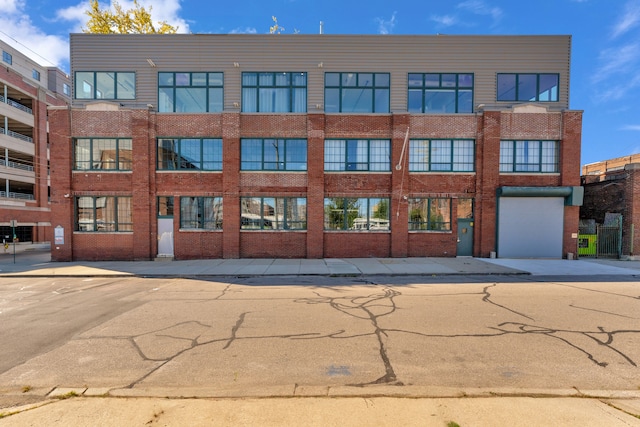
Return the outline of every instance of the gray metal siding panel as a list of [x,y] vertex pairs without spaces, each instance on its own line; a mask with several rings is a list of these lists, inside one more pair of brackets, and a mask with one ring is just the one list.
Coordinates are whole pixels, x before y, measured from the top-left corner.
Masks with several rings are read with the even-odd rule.
[[[544,104],[560,108],[569,108],[570,36],[397,36],[309,35],[222,35],[200,34],[152,35],[117,35],[71,34],[71,67],[73,71],[137,71],[137,104],[157,104],[157,71],[221,71],[225,73],[225,109],[234,110],[233,103],[241,101],[241,71],[306,71],[308,75],[308,112],[317,111],[316,104],[324,105],[324,73],[329,71],[388,72],[392,75],[391,100],[391,112],[406,112],[407,72],[470,72],[475,74],[474,104],[496,105],[496,72],[544,72],[561,74],[559,102]],[[147,63],[146,58],[152,59],[158,68],[153,68]]]

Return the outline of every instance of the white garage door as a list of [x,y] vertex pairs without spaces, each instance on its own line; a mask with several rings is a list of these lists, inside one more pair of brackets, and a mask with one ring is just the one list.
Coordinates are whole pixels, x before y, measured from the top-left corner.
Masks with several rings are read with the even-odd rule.
[[563,227],[564,221],[564,197],[499,197],[498,237],[497,256],[503,258],[562,258]]

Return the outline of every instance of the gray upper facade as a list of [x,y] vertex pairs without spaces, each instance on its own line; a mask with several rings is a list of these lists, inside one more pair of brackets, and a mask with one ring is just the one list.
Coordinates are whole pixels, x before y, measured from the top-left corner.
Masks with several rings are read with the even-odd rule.
[[[357,35],[182,34],[166,35],[122,35],[72,34],[70,38],[72,80],[80,72],[118,72],[135,73],[135,96],[124,99],[110,99],[130,107],[158,107],[159,72],[193,72],[223,73],[223,112],[241,112],[242,94],[242,74],[248,72],[287,72],[306,73],[306,113],[325,113],[325,73],[388,73],[390,78],[389,89],[389,113],[406,113],[408,109],[408,82],[410,73],[463,73],[473,75],[472,112],[485,108],[510,108],[513,104],[540,100],[519,99],[498,101],[498,74],[556,76],[559,82],[551,99],[545,98],[543,104],[550,110],[564,110],[569,108],[571,37],[567,35],[541,36]],[[74,86],[74,107],[97,101],[95,99],[79,99]]]

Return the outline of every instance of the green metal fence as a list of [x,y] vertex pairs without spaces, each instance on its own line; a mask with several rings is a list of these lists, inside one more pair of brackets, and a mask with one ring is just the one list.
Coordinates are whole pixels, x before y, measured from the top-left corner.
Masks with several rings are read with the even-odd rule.
[[620,258],[622,254],[622,217],[618,217],[616,220],[605,225],[600,224],[582,225],[579,228],[578,245],[578,256],[585,257],[610,258]]

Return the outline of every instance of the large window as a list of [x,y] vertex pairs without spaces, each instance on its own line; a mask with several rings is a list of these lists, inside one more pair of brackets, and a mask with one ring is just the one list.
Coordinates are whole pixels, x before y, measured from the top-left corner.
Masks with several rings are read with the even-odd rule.
[[307,168],[307,141],[303,139],[241,139],[241,170],[305,171]]
[[465,74],[448,73],[444,74],[434,73],[410,73],[408,76],[408,111],[415,113],[426,113],[430,114],[449,113],[469,113],[473,112],[473,101],[474,75],[469,73]]
[[191,170],[218,171],[222,170],[222,139],[216,138],[159,138],[157,149],[157,170]]
[[387,231],[391,228],[389,220],[390,198],[343,198],[325,198],[324,203],[324,230],[374,231]]
[[412,198],[408,200],[409,218],[409,231],[451,231],[451,199],[445,198]]
[[180,199],[180,229],[194,229],[217,230],[222,229],[223,211],[223,204],[222,197],[188,197],[182,196]]
[[3,51],[2,54],[2,58],[4,62],[10,65],[12,65],[12,55],[9,53],[5,51]]
[[79,170],[132,170],[132,140],[128,138],[79,138],[74,140],[74,152],[75,158],[74,165],[74,169]]
[[497,101],[554,102],[558,101],[559,74],[519,74],[499,73],[497,76]]
[[135,99],[135,72],[75,72],[75,95],[76,99],[87,99],[128,100]]
[[324,161],[324,169],[327,171],[390,171],[390,140],[376,140],[360,139],[358,140],[325,140]]
[[520,141],[500,141],[500,172],[526,172],[555,173],[559,171],[559,145],[557,141],[539,141],[522,140]]
[[291,112],[298,113],[303,113],[307,111],[307,74],[303,72],[242,72],[242,112],[283,113]]
[[390,73],[337,73],[331,72],[325,74],[325,112],[362,113],[389,113],[390,109]]
[[75,209],[75,231],[90,232],[128,232],[133,230],[132,219],[132,197],[114,196],[83,196],[76,198]]
[[223,112],[223,73],[219,72],[159,72],[158,77],[158,112],[177,112],[181,113],[202,112]]
[[241,229],[246,230],[306,230],[307,224],[307,205],[306,198],[290,197],[241,197]]
[[409,170],[415,172],[425,172],[429,171],[448,172],[470,172],[474,171],[475,149],[474,140],[464,140],[434,139],[432,140],[411,140],[409,147]]

